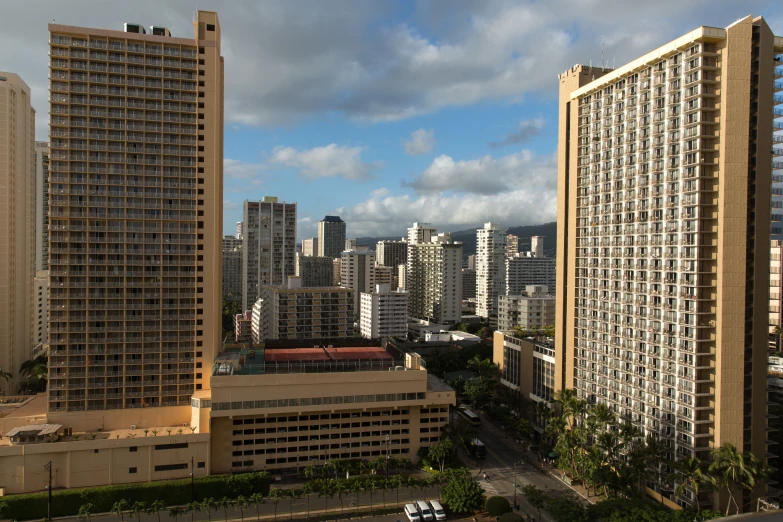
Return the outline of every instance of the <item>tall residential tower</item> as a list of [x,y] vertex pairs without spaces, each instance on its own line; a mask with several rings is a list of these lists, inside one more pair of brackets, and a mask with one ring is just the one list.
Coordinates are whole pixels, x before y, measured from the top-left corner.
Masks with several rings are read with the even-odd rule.
[[346,223],[338,216],[326,216],[323,220],[318,223],[318,233],[317,256],[324,257],[339,258],[344,249],[346,236]]

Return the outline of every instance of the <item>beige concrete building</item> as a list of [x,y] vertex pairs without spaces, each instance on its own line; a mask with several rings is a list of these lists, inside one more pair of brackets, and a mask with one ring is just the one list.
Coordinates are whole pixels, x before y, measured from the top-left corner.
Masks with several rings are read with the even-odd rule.
[[297,252],[295,262],[295,275],[301,278],[301,286],[306,287],[321,287],[334,286],[334,260],[328,257],[308,256]]
[[397,271],[394,267],[388,266],[383,266],[377,263],[377,260],[374,267],[375,275],[375,285],[383,284],[388,286],[393,289],[397,289],[398,276]]
[[414,222],[412,227],[408,229],[407,243],[410,245],[422,243],[430,243],[437,234],[437,229],[429,223],[422,223]]
[[325,257],[339,258],[345,246],[346,234],[346,223],[338,216],[325,216],[325,218],[318,223],[318,256]]
[[302,254],[305,256],[318,256],[318,238],[302,239]]
[[779,351],[783,350],[781,343],[783,336],[780,329],[783,329],[783,312],[782,308],[783,302],[781,295],[783,292],[783,283],[781,278],[783,263],[783,241],[779,240],[772,240],[770,243],[770,266],[769,289],[769,348],[774,351]]
[[376,260],[379,265],[397,268],[396,267],[407,262],[407,243],[404,239],[399,241],[387,240],[378,241],[376,247]]
[[35,222],[34,228],[35,232],[35,271],[48,270],[49,224],[49,142],[35,141]]
[[[766,417],[765,364],[768,330],[768,305],[770,197],[775,92],[783,90],[774,67],[782,65],[783,39],[774,37],[763,18],[746,17],[725,28],[701,27],[615,70],[575,66],[560,76],[558,247],[556,386],[572,387],[588,402],[605,402],[620,415],[628,418],[644,433],[662,437],[671,459],[695,456],[707,461],[710,450],[728,441],[765,459]],[[671,484],[647,486],[672,500]]]
[[19,367],[28,358],[34,345],[34,313],[33,292],[35,262],[35,111],[31,106],[30,89],[18,75],[0,71],[0,368],[11,376],[8,380],[0,379],[0,391],[14,393],[20,382]]
[[338,257],[333,260],[333,282],[334,286],[339,286],[341,283],[341,259]]
[[[409,295],[409,317],[439,324],[455,324],[461,320],[462,282],[461,262],[462,258],[462,243],[452,241],[450,232],[429,236],[430,242],[422,243],[409,241],[405,288]],[[418,224],[414,224],[414,229],[408,229],[416,231]],[[435,229],[426,229],[428,234]],[[414,233],[414,239],[421,235]]]
[[234,341],[238,344],[246,344],[251,340],[252,320],[252,310],[249,310],[234,316],[234,331],[235,329]]
[[506,294],[506,269],[505,262],[507,233],[492,222],[485,224],[483,228],[477,230],[476,281],[477,315],[488,318],[492,324],[497,320],[497,306],[498,296]]
[[372,292],[375,288],[376,283],[375,258],[375,252],[369,252],[345,251],[341,255],[341,274],[340,276],[341,286],[354,290],[354,310],[357,314],[357,320],[359,311],[360,295],[363,292]]
[[288,277],[288,286],[265,286],[262,290],[260,314],[260,330],[259,341],[271,339],[331,339],[352,337],[354,329],[354,291],[348,288],[334,287],[318,287],[310,288],[302,287],[300,278],[296,276]]
[[505,252],[506,256],[511,256],[519,252],[519,237],[515,235],[509,233],[506,238],[506,247]]
[[400,264],[397,268],[397,288],[405,290],[407,285],[407,264]]
[[281,475],[302,473],[307,465],[324,465],[330,459],[372,459],[388,454],[415,459],[418,448],[438,442],[448,421],[449,406],[455,405],[454,391],[437,378],[428,375],[416,354],[398,352],[393,348],[368,347],[348,348],[320,348],[267,349],[250,360],[247,352],[224,352],[225,358],[216,360],[211,399],[212,446],[211,451],[212,471],[218,473],[258,470],[267,470]]
[[221,342],[223,102],[223,60],[220,53],[220,30],[216,12],[198,11],[192,38],[134,32],[97,29],[50,24],[50,187],[50,270],[51,284],[48,422],[72,426],[83,423],[106,429],[131,424],[126,408],[164,409],[165,418],[176,418],[178,405],[188,410],[194,390],[209,389],[209,368]]
[[279,202],[277,197],[268,196],[257,202],[245,200],[244,204],[242,260],[242,310],[249,310],[261,294],[261,288],[265,285],[285,285],[287,277],[295,274],[297,208],[296,203]]
[[511,330],[515,327],[526,329],[540,328],[555,325],[555,297],[549,293],[546,286],[540,286],[530,285],[521,295],[499,296],[498,317],[498,329],[506,331]]
[[34,354],[30,358],[34,358],[36,353],[40,352],[42,345],[48,345],[49,300],[50,289],[49,272],[45,270],[37,272],[35,277],[34,284],[33,305],[35,310],[35,314],[33,328],[33,346]]
[[500,330],[493,333],[493,362],[498,365],[501,374],[500,383],[505,386],[520,393],[524,398],[539,402],[543,402],[552,406],[555,387],[555,348],[553,340],[542,338],[537,339],[532,337],[520,338],[512,331],[504,331]]
[[408,296],[406,291],[390,290],[389,284],[377,284],[374,292],[370,293],[361,292],[359,329],[362,336],[369,339],[376,339],[392,337],[400,337],[407,338],[408,328],[407,324],[408,316],[407,312]]

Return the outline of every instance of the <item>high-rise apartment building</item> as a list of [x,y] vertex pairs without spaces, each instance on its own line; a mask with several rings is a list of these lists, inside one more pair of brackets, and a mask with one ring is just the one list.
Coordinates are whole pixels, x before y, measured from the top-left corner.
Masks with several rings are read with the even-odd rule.
[[31,107],[30,88],[17,74],[0,72],[0,187],[0,292],[0,367],[11,376],[8,380],[0,380],[0,390],[13,395],[20,381],[19,372],[20,365],[29,358],[34,342],[33,322],[34,318],[33,289],[35,270],[34,248],[35,228],[34,222],[35,186],[35,110]]
[[405,290],[407,287],[407,264],[400,264],[397,268],[397,288]]
[[210,368],[221,342],[223,102],[223,60],[220,54],[220,29],[216,12],[199,11],[194,20],[194,38],[172,37],[165,28],[146,35],[134,23],[119,31],[50,24],[50,243],[49,258],[51,285],[50,302],[49,423],[75,411],[100,411],[96,426],[123,425],[127,420],[126,408],[188,406],[195,390],[210,389],[209,373],[196,368]]
[[252,310],[248,310],[235,315],[234,320],[234,341],[239,344],[247,344],[251,339],[252,315]]
[[408,316],[407,312],[408,296],[405,291],[391,291],[387,284],[378,284],[373,292],[369,293],[362,292],[360,300],[360,319],[359,324],[361,335],[366,338],[371,339],[394,337],[400,337],[407,338],[408,327],[407,326]]
[[361,291],[371,293],[375,288],[376,283],[375,274],[375,252],[366,252],[346,251],[341,254],[341,286],[354,290],[354,309],[358,315],[360,300]]
[[263,299],[259,299],[254,304],[251,311],[251,341],[257,344],[263,342]]
[[[581,399],[605,403],[645,433],[662,439],[671,460],[694,456],[708,461],[710,450],[728,442],[765,459],[766,367],[769,262],[770,196],[775,92],[783,90],[783,84],[775,81],[783,58],[783,39],[774,37],[763,18],[746,17],[725,28],[701,27],[613,71],[577,65],[560,75],[558,249],[556,385],[575,389]],[[671,488],[648,481],[647,485],[673,500]]]
[[531,255],[540,258],[545,257],[544,250],[544,236],[532,236],[531,239]]
[[242,239],[244,234],[244,222],[240,221],[236,223],[235,233],[235,237],[238,239]]
[[407,263],[407,242],[403,240],[397,241],[387,240],[377,241],[376,250],[376,260],[379,265],[394,267]]
[[318,256],[339,258],[344,249],[346,237],[346,223],[338,216],[325,216],[325,218],[318,223]]
[[504,331],[512,330],[515,326],[526,330],[555,325],[555,297],[548,292],[547,287],[531,285],[520,295],[499,296],[498,313],[498,329]]
[[517,295],[524,291],[527,286],[532,285],[546,285],[551,293],[556,287],[556,258],[535,257],[529,252],[515,254],[514,256],[505,259],[506,283],[506,295]]
[[462,299],[475,299],[476,295],[477,275],[475,270],[472,270],[468,268],[462,268]]
[[771,350],[776,351],[783,350],[781,343],[783,339],[780,329],[783,329],[783,310],[781,309],[783,304],[783,281],[782,277],[783,271],[783,241],[779,240],[771,240],[770,245],[770,266],[769,289],[769,346]]
[[224,251],[228,250],[232,250],[236,248],[241,247],[243,243],[243,239],[228,235],[223,237],[222,246]]
[[305,256],[318,256],[318,238],[312,238],[308,239],[302,239],[302,254]]
[[35,222],[34,226],[35,244],[35,271],[48,270],[49,226],[49,142],[35,141]]
[[432,227],[430,223],[422,223],[414,222],[412,227],[408,229],[408,238],[407,242],[409,245],[423,243],[427,243],[431,242],[433,237],[437,235],[437,228]]
[[241,246],[229,249],[224,249],[222,253],[223,262],[222,271],[222,295],[232,301],[242,302],[242,259],[243,255]]
[[430,242],[420,243],[409,243],[405,287],[409,295],[408,316],[440,324],[453,324],[459,322],[461,318],[462,280],[462,242],[453,242],[449,233],[430,235]]
[[374,267],[375,275],[375,285],[387,285],[391,288],[397,290],[397,271],[394,267],[378,265],[377,260]]
[[304,287],[325,287],[334,286],[334,266],[333,259],[328,257],[306,256],[301,253],[297,253],[296,258],[295,275],[301,278],[301,285]]
[[43,345],[48,343],[49,302],[49,272],[46,270],[36,272],[34,284],[33,304],[35,311],[33,330],[33,347],[34,353],[32,358],[43,349]]
[[472,254],[467,256],[467,268],[471,270],[476,270],[476,254]]
[[506,256],[511,256],[519,252],[519,237],[512,234],[508,234],[506,238],[506,248],[505,250]]
[[505,262],[507,233],[492,222],[485,224],[483,228],[477,230],[477,255],[476,262],[477,284],[476,288],[477,306],[476,314],[482,317],[493,319],[497,317],[497,304],[498,296],[505,294],[506,286],[505,282],[506,274]]
[[349,288],[329,287],[306,288],[301,286],[301,280],[296,276],[290,276],[286,286],[275,286],[267,285],[262,288],[262,298],[260,310],[260,338],[264,340],[275,339],[331,339],[352,337],[354,329],[354,290]]
[[261,202],[244,201],[242,301],[244,310],[250,309],[260,295],[261,287],[265,285],[284,285],[287,277],[295,274],[297,208],[296,203],[279,202],[277,197],[264,197]]
[[343,251],[348,251],[348,252],[357,250],[357,240],[355,239],[346,239]]
[[341,258],[338,257],[333,260],[333,278],[334,286],[340,286],[341,282]]

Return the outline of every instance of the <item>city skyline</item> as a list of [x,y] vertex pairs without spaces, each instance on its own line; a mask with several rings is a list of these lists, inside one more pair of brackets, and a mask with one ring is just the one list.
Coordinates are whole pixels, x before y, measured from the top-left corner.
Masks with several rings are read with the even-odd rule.
[[[338,4],[327,12],[315,5],[307,21],[295,16],[295,10],[282,4],[264,4],[268,18],[242,2],[233,9],[224,2],[213,1],[199,7],[225,12],[227,60],[226,83],[224,233],[230,234],[241,217],[241,201],[272,195],[300,204],[297,240],[316,236],[316,224],[325,215],[340,215],[348,224],[348,237],[397,236],[413,221],[434,222],[443,231],[463,230],[494,220],[506,227],[555,221],[557,96],[550,87],[556,75],[574,62],[600,64],[602,36],[606,65],[620,64],[703,24],[721,27],[748,14],[763,14],[776,34],[783,33],[783,9],[769,1],[723,2],[702,13],[699,4],[678,6],[676,17],[658,4],[643,5],[614,9],[607,20],[592,13],[607,9],[557,2],[547,5],[466,5],[455,16],[439,5],[409,7],[399,4],[347,10]],[[111,28],[124,21],[167,26],[177,35],[190,31],[192,5],[173,1],[162,11],[157,3],[141,1],[133,5],[113,4],[99,10],[57,5],[12,5],[0,25],[2,36],[13,41],[14,55],[0,53],[6,69],[15,71],[30,84],[37,115],[37,138],[45,139],[48,117],[46,108],[46,68],[40,65],[47,48],[40,44],[48,22]],[[258,73],[266,69],[285,71],[258,91]],[[498,47],[488,54],[490,24],[500,28]],[[411,82],[423,64],[443,74]],[[539,50],[535,43],[544,35],[551,35],[553,45]],[[481,52],[490,70],[470,56]],[[324,85],[316,93],[302,87],[307,84]],[[323,48],[334,48],[335,57],[323,56]],[[379,69],[377,63],[395,63],[387,70]],[[366,31],[367,26],[380,26],[382,31]],[[623,15],[631,21],[615,23]],[[259,23],[275,25],[259,30]],[[348,65],[359,64],[353,74]],[[494,70],[509,74],[507,80]]]

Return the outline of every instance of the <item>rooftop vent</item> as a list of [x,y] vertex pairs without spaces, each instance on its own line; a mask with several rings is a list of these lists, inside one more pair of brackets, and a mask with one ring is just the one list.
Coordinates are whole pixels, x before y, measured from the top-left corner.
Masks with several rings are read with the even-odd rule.
[[158,26],[150,26],[150,34],[154,35],[159,36],[171,37],[171,33],[169,29],[170,28]]
[[146,31],[143,25],[132,23],[124,23],[124,32],[142,34],[146,34]]

